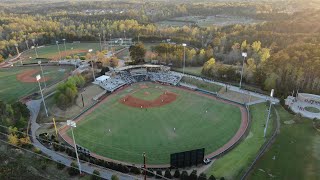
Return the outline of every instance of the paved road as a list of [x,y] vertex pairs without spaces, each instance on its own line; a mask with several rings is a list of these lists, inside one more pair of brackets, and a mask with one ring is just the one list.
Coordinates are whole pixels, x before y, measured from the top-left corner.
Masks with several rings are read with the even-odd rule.
[[[60,154],[52,150],[48,149],[40,143],[36,137],[36,132],[37,130],[40,126],[36,121],[38,114],[40,110],[41,100],[31,100],[26,103],[27,106],[30,111],[30,118],[32,138],[33,145],[38,148],[45,154],[49,156],[53,160],[57,162],[60,162],[66,165],[66,166],[70,166],[71,162],[75,160],[62,154]],[[112,174],[116,174],[121,180],[128,180],[139,179],[139,178],[125,174],[122,174],[118,172],[111,170],[105,169],[98,167],[94,167],[90,165],[87,163],[81,163],[82,172],[83,171],[87,173],[92,174],[93,170],[96,169],[100,171],[101,177],[105,178],[106,179],[111,179]]]

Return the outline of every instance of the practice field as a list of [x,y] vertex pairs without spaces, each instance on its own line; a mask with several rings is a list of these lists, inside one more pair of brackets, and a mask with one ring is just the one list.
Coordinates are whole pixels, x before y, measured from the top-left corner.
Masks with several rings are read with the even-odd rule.
[[[100,44],[98,43],[66,43],[66,52],[65,49],[63,42],[62,44],[59,44],[59,46],[62,58],[66,56],[75,55],[85,55],[88,51],[89,49],[93,49],[93,52],[98,51],[100,51]],[[41,58],[46,58],[54,60],[59,60],[60,58],[57,45],[46,45],[48,46],[44,46],[37,48],[38,57]],[[25,63],[35,63],[39,60],[35,59],[36,58],[36,54],[34,49],[31,49],[31,50],[24,52],[21,56],[22,61]]]
[[[137,83],[111,95],[95,108],[78,119],[77,127],[74,130],[76,141],[80,145],[99,155],[116,160],[133,163],[142,164],[142,153],[146,151],[148,164],[169,164],[169,158],[171,153],[191,150],[204,147],[206,149],[205,153],[209,154],[215,151],[227,143],[235,135],[239,128],[241,123],[241,111],[239,107],[234,105],[228,104],[207,96],[198,94],[194,92],[174,87],[144,82],[146,83]],[[151,105],[147,108],[136,106],[132,103],[126,102],[133,100],[127,98],[128,96],[145,101],[149,101]],[[159,101],[168,104],[156,107],[155,106]],[[71,136],[70,130],[67,131],[69,141]]]
[[[27,95],[38,91],[39,89],[38,83],[37,83],[35,78],[37,74],[41,74],[39,65],[34,67],[22,67],[4,68],[0,69],[0,100],[8,102],[12,102],[17,100]],[[73,67],[69,66],[43,66],[43,70],[46,80],[47,87],[62,80],[68,75]],[[44,87],[44,83],[42,81],[41,85]]]

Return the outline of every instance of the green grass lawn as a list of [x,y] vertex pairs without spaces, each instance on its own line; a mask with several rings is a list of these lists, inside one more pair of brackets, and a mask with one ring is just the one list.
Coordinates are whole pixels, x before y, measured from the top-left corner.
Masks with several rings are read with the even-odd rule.
[[318,108],[312,107],[305,107],[305,110],[313,113],[320,113],[320,110]]
[[[282,180],[287,179],[297,179],[316,180],[320,179],[320,133],[313,128],[312,124],[312,120],[304,118],[299,118],[289,113],[284,108],[277,108],[281,119],[281,131],[271,148],[258,162],[254,170],[249,179],[255,179],[259,180],[270,179]],[[284,124],[284,121],[288,121],[294,120],[297,122],[293,124]]]
[[[39,73],[41,72],[40,67],[36,66],[37,67],[24,67],[4,68],[0,69],[0,100],[2,100],[8,102],[12,102],[16,101],[20,98],[27,95],[38,91],[39,87],[37,82],[33,83],[31,83],[21,82],[17,80],[16,76],[21,73],[27,70],[35,69],[39,69]],[[47,82],[47,86],[49,86],[59,81],[60,81],[68,75],[70,71],[73,67],[66,66],[60,67],[62,66],[43,66],[44,76],[46,77],[50,77],[50,78]],[[58,71],[64,69],[66,71]],[[42,82],[42,86],[44,87],[44,85]]]
[[151,88],[143,89],[139,90],[133,93],[132,92],[132,96],[145,100],[149,100],[147,101],[153,100],[160,96],[162,93],[163,95],[163,90],[158,88],[154,88],[150,87]]
[[214,92],[219,92],[222,87],[223,86],[215,85],[217,84],[207,83],[193,78],[187,77],[183,77],[181,81],[182,82],[189,84],[191,84],[197,86],[199,88]]
[[[93,52],[98,51],[100,51],[100,44],[98,43],[66,43],[66,50],[69,51],[73,49],[74,50],[86,50],[93,49]],[[43,47],[37,48],[38,56],[40,58],[47,58],[51,59],[52,58],[55,56],[59,55],[57,45],[48,45]],[[21,57],[25,63],[37,62],[37,60],[35,60],[36,56],[34,49],[33,50],[25,51],[27,52],[23,53]],[[64,53],[65,50],[64,45],[65,44],[59,44],[59,46],[61,53]],[[85,55],[85,53],[76,53],[80,55]]]
[[[251,124],[250,131],[247,137],[237,146],[227,154],[214,162],[212,166],[207,171],[207,176],[212,174],[217,177],[224,177],[227,179],[240,179],[242,174],[252,162],[256,156],[260,148],[263,144],[265,142],[265,138],[263,136],[263,131],[267,113],[266,111],[267,107],[265,103],[260,104],[256,105],[250,107],[251,119]],[[268,138],[271,133],[272,124],[275,119],[274,112],[268,129]]]
[[[202,71],[202,67],[185,67],[185,73],[198,76],[202,76],[201,71]],[[183,72],[183,68],[172,68],[175,70],[181,72]]]
[[[170,154],[172,153],[206,147],[206,155],[216,150],[230,140],[234,135],[240,126],[241,120],[241,113],[239,108],[235,106],[226,104],[192,93],[182,90],[173,88],[169,86],[162,86],[158,84],[146,83],[149,87],[155,88],[157,86],[178,94],[177,100],[168,105],[155,108],[144,109],[129,107],[118,102],[120,98],[139,89],[139,84],[135,84],[130,88],[122,91],[118,94],[109,98],[108,100],[99,106],[90,114],[77,124],[77,128],[74,129],[75,136],[78,144],[87,148],[91,151],[104,156],[118,160],[134,163],[142,163],[141,154],[145,151],[148,157],[148,164],[168,164]],[[144,92],[139,95],[144,97]],[[176,127],[176,133],[172,130]],[[110,128],[111,133],[107,132]],[[148,89],[142,89],[143,92]]]

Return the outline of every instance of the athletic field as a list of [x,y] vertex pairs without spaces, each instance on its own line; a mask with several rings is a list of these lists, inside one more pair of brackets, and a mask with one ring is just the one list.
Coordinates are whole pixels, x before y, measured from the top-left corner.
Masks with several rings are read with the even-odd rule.
[[[172,87],[151,83],[139,83],[128,87],[111,95],[93,110],[80,118],[74,131],[77,144],[86,148],[99,155],[117,160],[133,163],[142,163],[142,153],[146,151],[148,164],[169,164],[169,158],[171,153],[179,152],[201,148],[206,148],[206,154],[210,154],[228,142],[236,133],[240,126],[241,120],[241,112],[239,107],[223,103],[219,101],[197,94],[193,92]],[[176,99],[165,105],[157,107],[145,108],[128,106],[129,102],[123,102],[129,94],[133,98],[142,99],[142,101],[150,101],[150,97],[155,98],[160,97],[165,93],[176,94]],[[71,136],[71,131],[69,130],[67,135]]]
[[[8,102],[12,102],[16,101],[21,98],[32,93],[39,91],[39,87],[37,82],[35,78],[37,74],[41,74],[40,68],[38,65],[33,67],[23,67],[1,68],[0,71],[0,100]],[[62,80],[67,77],[73,67],[71,66],[43,66],[44,75],[47,79],[46,83],[48,87],[49,86]],[[40,84],[44,87],[44,81]]]

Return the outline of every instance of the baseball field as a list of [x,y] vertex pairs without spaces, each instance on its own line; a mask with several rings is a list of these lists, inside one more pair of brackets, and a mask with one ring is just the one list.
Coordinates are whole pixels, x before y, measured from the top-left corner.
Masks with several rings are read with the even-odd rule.
[[[39,74],[41,74],[40,66],[34,66],[32,67],[23,67],[1,68],[0,71],[0,100],[8,102],[13,102],[25,96],[35,92],[39,92],[39,87],[35,77]],[[69,66],[43,66],[44,77],[41,81],[41,86],[44,87],[44,80],[47,86],[49,86],[62,80],[67,77],[73,67]]]
[[[206,155],[213,153],[231,140],[238,133],[243,117],[243,111],[239,106],[227,103],[205,95],[188,90],[147,82],[134,84],[112,94],[95,107],[77,119],[77,126],[74,130],[75,137],[77,144],[88,149],[94,154],[120,161],[142,164],[142,153],[146,151],[148,164],[169,164],[170,154],[173,153],[201,148],[205,148]],[[70,129],[62,133],[69,140],[72,138]]]

